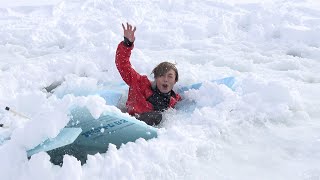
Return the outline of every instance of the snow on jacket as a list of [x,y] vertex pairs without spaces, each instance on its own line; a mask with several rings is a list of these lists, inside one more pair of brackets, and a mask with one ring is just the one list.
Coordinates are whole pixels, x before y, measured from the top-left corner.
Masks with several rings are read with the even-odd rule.
[[[120,42],[117,49],[116,54],[115,62],[118,70],[122,78],[126,83],[129,87],[128,99],[126,103],[127,110],[130,115],[140,114],[142,113],[154,111],[153,106],[147,99],[154,93],[151,82],[145,75],[141,75],[135,71],[132,67],[130,62],[130,58],[131,52],[134,46],[129,47],[125,46],[123,42]],[[181,100],[181,96],[175,92],[175,96],[171,96],[169,104],[169,108],[173,108],[178,101]]]

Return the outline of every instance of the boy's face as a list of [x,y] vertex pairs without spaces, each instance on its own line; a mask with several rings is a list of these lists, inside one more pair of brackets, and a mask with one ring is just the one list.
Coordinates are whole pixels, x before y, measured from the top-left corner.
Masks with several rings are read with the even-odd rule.
[[175,71],[172,69],[171,68],[168,72],[163,75],[156,78],[156,82],[157,88],[161,91],[159,92],[166,93],[167,93],[171,91],[176,82],[175,79],[176,78]]

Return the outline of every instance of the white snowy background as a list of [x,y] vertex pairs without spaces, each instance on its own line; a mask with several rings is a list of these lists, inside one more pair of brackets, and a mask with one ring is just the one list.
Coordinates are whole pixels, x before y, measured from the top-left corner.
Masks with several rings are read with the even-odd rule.
[[[8,127],[0,129],[0,180],[58,180],[143,179],[245,179],[260,180],[291,179],[316,180],[320,178],[320,2],[315,0],[270,0],[266,1],[242,0],[201,0],[195,1],[179,0],[58,0],[42,1],[0,0],[0,122]],[[104,111],[117,111],[98,96],[75,96],[84,92],[89,92],[123,82],[115,66],[114,60],[116,47],[123,38],[121,23],[130,22],[137,27],[135,47],[132,53],[131,62],[137,71],[152,78],[150,73],[154,66],[163,61],[177,62],[180,78],[177,86],[189,85],[193,83],[205,82],[200,89],[187,92],[185,98],[193,99],[197,102],[195,111],[170,110],[165,113],[165,119],[159,130],[159,137],[148,141],[140,139],[133,143],[129,143],[118,149],[111,145],[106,153],[89,156],[87,163],[82,166],[73,156],[65,156],[63,167],[51,164],[46,153],[35,154],[29,161],[26,156],[26,151],[49,137],[55,137],[61,129],[67,124],[70,107],[77,105],[88,107],[96,118]],[[63,97],[49,96],[42,89],[55,81],[64,81],[57,90],[70,94]],[[225,86],[212,83],[209,81],[233,75],[236,79],[234,91]],[[4,110],[7,105],[31,119],[22,118]]]

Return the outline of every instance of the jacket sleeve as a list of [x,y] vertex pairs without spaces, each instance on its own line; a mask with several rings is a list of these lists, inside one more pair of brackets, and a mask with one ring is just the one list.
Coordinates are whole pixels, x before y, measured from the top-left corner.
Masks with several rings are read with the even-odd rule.
[[131,86],[142,76],[134,70],[130,62],[131,50],[132,50],[134,46],[133,45],[129,47],[125,46],[123,42],[120,42],[117,49],[116,54],[115,60],[116,66],[123,80],[130,86]]

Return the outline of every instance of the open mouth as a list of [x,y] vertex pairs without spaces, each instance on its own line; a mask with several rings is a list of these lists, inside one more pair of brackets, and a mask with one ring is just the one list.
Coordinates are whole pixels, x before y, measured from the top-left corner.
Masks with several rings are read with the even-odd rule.
[[162,87],[164,88],[168,88],[168,85],[167,84],[163,84]]

